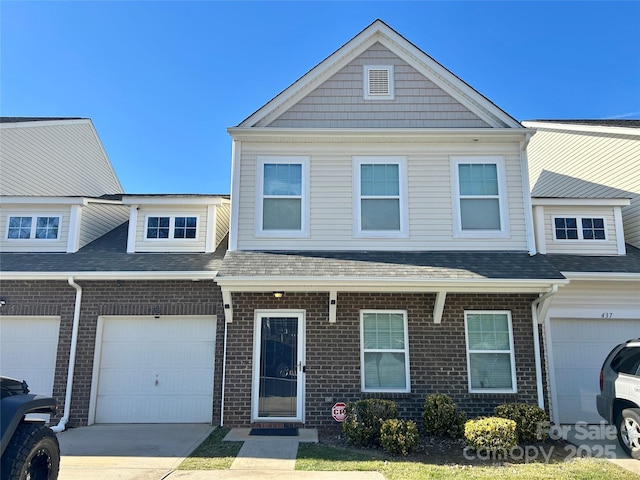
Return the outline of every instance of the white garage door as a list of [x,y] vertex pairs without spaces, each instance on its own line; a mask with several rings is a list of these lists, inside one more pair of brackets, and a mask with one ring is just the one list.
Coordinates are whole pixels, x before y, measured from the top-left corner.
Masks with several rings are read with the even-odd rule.
[[209,423],[212,419],[214,356],[216,321],[215,317],[186,317],[164,316],[159,317],[100,317],[96,350],[97,388],[95,386],[95,423]]
[[31,392],[46,395],[52,395],[57,353],[60,318],[51,316],[44,317],[12,316],[1,316],[0,321],[0,375],[7,376],[27,381]]
[[584,319],[551,319],[551,330],[557,406],[560,423],[574,424],[579,421],[591,423],[598,423],[604,420],[597,414],[596,403],[596,396],[599,392],[599,373],[604,359],[614,346],[627,340],[640,336],[640,320]]

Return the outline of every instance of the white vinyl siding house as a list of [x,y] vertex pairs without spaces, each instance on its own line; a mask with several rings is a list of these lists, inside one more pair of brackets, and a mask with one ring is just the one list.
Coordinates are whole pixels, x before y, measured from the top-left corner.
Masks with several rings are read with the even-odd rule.
[[[527,149],[529,158],[530,184],[534,196],[544,197],[555,196],[558,185],[562,188],[564,198],[623,198],[630,199],[630,204],[621,208],[626,242],[640,248],[640,127],[630,128],[604,125],[538,121],[540,122],[524,122],[525,126],[538,129]],[[545,181],[541,188],[539,180]]]
[[[2,239],[0,245],[4,252],[67,252],[67,242],[69,235],[69,227],[70,215],[69,206],[39,204],[26,206],[22,205],[3,205],[0,209],[0,232],[2,232]],[[42,219],[55,219],[57,226],[57,235],[53,237],[53,230],[48,229],[49,235],[36,235],[37,224],[42,224]],[[24,235],[15,235],[16,219],[22,219],[23,231],[30,230],[29,238]],[[30,220],[25,223],[25,219]],[[13,227],[11,224],[13,218]],[[19,236],[23,238],[15,238]],[[46,222],[51,225],[51,222]]]
[[[512,144],[492,144],[475,147],[481,152],[503,158],[506,202],[503,213],[509,226],[510,236],[506,237],[502,232],[483,238],[460,238],[455,235],[451,187],[451,154],[466,155],[471,147],[464,144],[441,146],[425,139],[425,143],[417,147],[403,144],[375,143],[364,145],[347,140],[338,146],[324,143],[304,146],[289,147],[285,144],[279,145],[286,155],[307,155],[309,159],[310,182],[309,189],[309,238],[286,239],[257,236],[256,185],[258,157],[271,152],[271,146],[250,142],[242,143],[240,169],[235,173],[240,194],[238,198],[237,239],[238,248],[247,250],[272,249],[326,249],[335,250],[346,249],[452,250],[477,249],[527,250],[523,193],[519,146]],[[406,158],[406,177],[400,180],[406,183],[406,212],[406,225],[391,246],[384,236],[356,235],[359,224],[354,204],[358,195],[353,184],[358,172],[354,172],[353,157]]]
[[108,232],[127,221],[129,213],[128,207],[121,205],[112,205],[91,203],[82,208],[82,215],[80,225],[79,243],[77,247],[81,248]]
[[38,120],[0,123],[0,150],[2,154],[2,174],[0,178],[0,191],[2,195],[27,196],[97,196],[122,193],[123,190],[90,119],[64,119],[62,120]]

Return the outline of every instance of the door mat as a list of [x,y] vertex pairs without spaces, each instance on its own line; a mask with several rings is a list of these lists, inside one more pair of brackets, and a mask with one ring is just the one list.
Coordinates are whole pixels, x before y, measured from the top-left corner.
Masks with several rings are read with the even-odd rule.
[[249,435],[254,436],[298,436],[298,428],[254,428],[250,430]]

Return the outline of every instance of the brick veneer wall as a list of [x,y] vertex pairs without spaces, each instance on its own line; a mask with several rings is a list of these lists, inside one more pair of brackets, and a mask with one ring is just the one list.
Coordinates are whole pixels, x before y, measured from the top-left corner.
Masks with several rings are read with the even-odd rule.
[[[214,389],[213,424],[219,423],[221,390],[222,362],[216,359],[222,359],[224,320],[220,288],[212,281],[77,281],[82,288],[82,300],[70,414],[69,426],[87,425],[94,356],[97,321],[100,315],[217,315],[216,350]],[[53,281],[2,281],[2,294],[7,303],[1,310],[1,315],[55,315],[61,317],[53,395],[60,402],[59,419],[63,414],[76,292],[67,282]]]
[[[537,297],[526,294],[448,294],[441,324],[433,324],[435,294],[338,293],[337,323],[328,323],[328,293],[288,293],[276,300],[271,293],[233,293],[233,323],[228,326],[227,364],[224,423],[229,426],[249,426],[251,418],[251,384],[253,359],[254,309],[304,309],[306,313],[306,425],[312,427],[330,427],[336,425],[331,416],[331,406],[338,401],[351,401],[367,397],[393,399],[398,405],[402,416],[420,422],[425,395],[429,393],[447,393],[471,417],[490,414],[499,403],[518,401],[537,404],[535,368],[531,313],[531,302]],[[359,313],[360,309],[392,309],[407,310],[408,317],[411,393],[403,394],[361,393]],[[464,321],[464,310],[510,310],[512,317],[518,394],[469,394],[468,389]]]

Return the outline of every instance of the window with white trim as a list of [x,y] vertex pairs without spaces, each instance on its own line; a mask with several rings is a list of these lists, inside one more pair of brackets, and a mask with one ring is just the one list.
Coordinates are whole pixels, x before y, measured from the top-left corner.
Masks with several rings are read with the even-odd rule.
[[355,176],[354,180],[355,198],[356,235],[361,236],[372,236],[389,237],[406,236],[407,231],[406,176],[406,159],[397,157],[354,157],[354,164]]
[[8,220],[7,235],[7,239],[13,240],[16,239],[22,239],[55,240],[59,239],[60,231],[60,226],[61,216],[9,216]]
[[361,324],[361,362],[362,390],[366,392],[410,392],[407,316],[406,311],[366,310],[362,310],[360,314]]
[[394,100],[394,82],[393,65],[388,65],[386,66],[364,66],[364,100]]
[[554,240],[606,240],[606,230],[604,218],[570,217],[554,217]]
[[516,385],[515,366],[511,313],[507,311],[465,311],[465,323],[469,393],[513,393],[517,391]]
[[500,157],[453,157],[452,162],[452,172],[454,199],[454,211],[456,219],[456,234],[460,236],[506,236],[508,232],[504,164],[504,160]]
[[197,216],[146,216],[145,239],[151,240],[168,239],[187,239],[189,240],[197,238]]
[[277,158],[261,157],[258,162],[258,177],[257,230],[258,235],[269,236],[306,236],[308,228],[307,211],[308,157],[283,157]]

